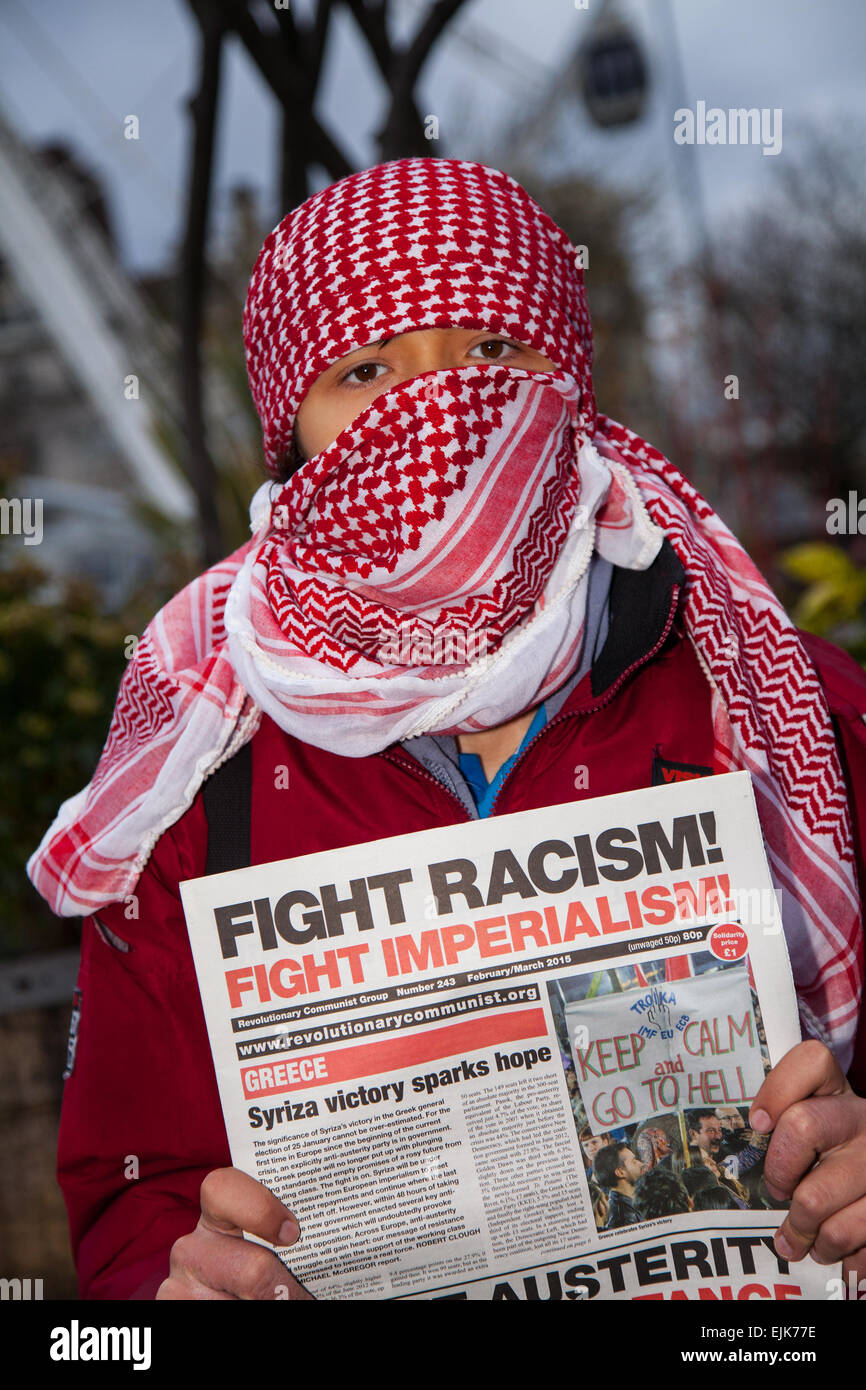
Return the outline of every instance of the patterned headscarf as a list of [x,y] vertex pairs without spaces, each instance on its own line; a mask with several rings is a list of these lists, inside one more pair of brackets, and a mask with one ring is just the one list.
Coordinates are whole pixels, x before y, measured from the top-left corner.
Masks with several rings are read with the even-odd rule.
[[244,338],[251,391],[263,425],[265,457],[272,471],[289,447],[297,408],[312,382],[333,362],[386,336],[430,327],[480,327],[535,348],[578,381],[582,424],[591,438],[596,420],[592,380],[592,334],[578,254],[568,238],[518,183],[505,173],[472,162],[417,157],[373,167],[334,183],[289,214],[267,237],[252,272],[244,315]]

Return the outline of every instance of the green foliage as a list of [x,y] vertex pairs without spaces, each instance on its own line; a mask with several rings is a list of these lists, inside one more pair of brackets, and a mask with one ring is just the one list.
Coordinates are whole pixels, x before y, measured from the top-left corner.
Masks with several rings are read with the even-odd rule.
[[843,548],[824,542],[812,542],[793,547],[779,556],[778,563],[784,574],[806,586],[793,609],[793,620],[802,628],[834,641],[846,649],[862,664],[866,665],[866,568],[858,567]]
[[129,637],[136,635],[154,607],[154,594],[138,596],[138,603],[121,616],[102,613],[94,588],[80,580],[69,580],[60,588],[47,584],[44,572],[28,558],[0,571],[0,907],[0,953],[6,954],[69,943],[75,939],[72,927],[55,919],[27,880],[24,865],[55,816],[60,803],[90,781],[106,737],[117,689],[132,647]]
[[97,612],[92,591],[79,582],[68,582],[62,595],[53,599],[39,598],[45,580],[39,566],[23,561],[14,568],[0,570],[0,829],[0,917],[3,953],[35,947],[34,929],[42,923],[50,932],[52,919],[25,878],[25,863],[53,818],[61,801],[81,788],[91,776],[105,738],[116,689],[124,668],[124,624]]

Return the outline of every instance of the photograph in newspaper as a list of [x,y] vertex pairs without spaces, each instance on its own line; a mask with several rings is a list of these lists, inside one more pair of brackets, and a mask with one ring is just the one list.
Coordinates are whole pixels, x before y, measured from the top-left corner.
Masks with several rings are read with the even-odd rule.
[[765,1141],[748,1129],[749,1106],[767,1072],[800,1038],[793,981],[748,774],[735,773],[490,818],[204,877],[181,886],[233,1163],[269,1188],[298,1216],[302,1238],[278,1254],[315,1297],[329,1299],[465,1299],[824,1298],[835,1269],[806,1261],[791,1267],[774,1252],[773,1234],[782,1218],[761,1180]]
[[547,986],[597,1229],[607,1230],[693,1210],[779,1210],[762,1180],[768,1138],[749,1129],[747,1099],[755,1094],[770,1066],[759,1002],[750,978],[748,957],[733,962],[702,952],[557,979]]

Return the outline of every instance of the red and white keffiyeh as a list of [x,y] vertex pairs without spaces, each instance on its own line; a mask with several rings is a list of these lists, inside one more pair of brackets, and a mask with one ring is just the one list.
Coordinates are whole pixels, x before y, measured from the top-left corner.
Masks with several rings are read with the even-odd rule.
[[579,261],[566,236],[511,177],[473,162],[408,158],[351,175],[308,199],[270,233],[253,271],[244,318],[248,368],[271,470],[289,446],[298,404],[321,371],[353,350],[402,332],[438,326],[481,328],[537,348],[557,366],[539,374],[491,364],[425,374],[383,393],[285,485],[265,484],[252,500],[252,539],[173,598],[150,623],[123,679],[109,736],[91,784],[64,804],[28,866],[33,883],[58,914],[82,915],[129,894],[158,837],[187,809],[205,777],[253,735],[263,710],[302,740],[358,757],[416,732],[487,728],[537,703],[568,677],[582,639],[587,567],[594,548],[618,564],[644,568],[667,535],[689,576],[684,621],[712,690],[717,769],[750,771],[774,878],[784,892],[784,923],[805,1026],[832,1045],[843,1067],[851,1058],[859,1004],[861,923],[849,811],[833,730],[819,681],[788,617],[748,557],[709,505],[652,446],[596,411],[591,378],[591,331]]
[[664,534],[650,522],[627,469],[606,464],[579,429],[579,387],[568,374],[480,366],[423,374],[377,397],[333,442],[291,478],[271,504],[260,496],[263,541],[248,552],[226,603],[225,622],[232,666],[257,705],[304,741],[352,756],[365,756],[422,731],[464,732],[491,727],[542,701],[568,678],[578,658],[583,635],[589,565],[594,549],[615,564],[644,569],[657,556]]

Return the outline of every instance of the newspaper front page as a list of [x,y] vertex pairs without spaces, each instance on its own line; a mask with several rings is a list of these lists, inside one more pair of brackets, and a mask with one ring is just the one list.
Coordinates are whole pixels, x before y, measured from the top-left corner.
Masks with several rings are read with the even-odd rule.
[[748,774],[735,773],[454,825],[187,881],[181,888],[233,1161],[276,1193],[299,1218],[302,1239],[279,1254],[309,1291],[324,1299],[824,1299],[839,1269],[804,1261],[790,1267],[775,1254],[771,1238],[783,1215],[762,1181],[766,1140],[748,1128],[748,1108],[765,1074],[800,1038],[791,973]]

